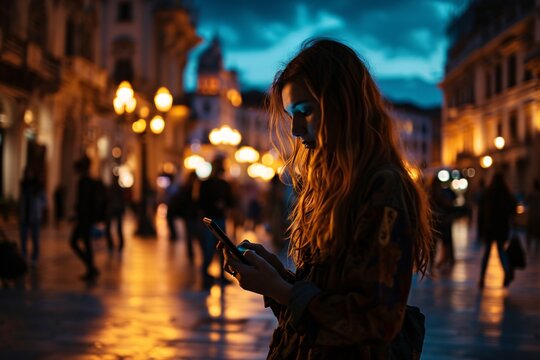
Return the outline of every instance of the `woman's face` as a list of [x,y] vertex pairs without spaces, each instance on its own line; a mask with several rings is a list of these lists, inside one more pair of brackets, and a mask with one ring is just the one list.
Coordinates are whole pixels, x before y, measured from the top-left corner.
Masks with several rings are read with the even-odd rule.
[[321,115],[320,107],[318,102],[313,96],[303,81],[295,81],[286,84],[282,91],[282,100],[284,108],[292,121],[292,135],[301,139],[305,147],[309,149],[315,149],[317,145],[316,141]]

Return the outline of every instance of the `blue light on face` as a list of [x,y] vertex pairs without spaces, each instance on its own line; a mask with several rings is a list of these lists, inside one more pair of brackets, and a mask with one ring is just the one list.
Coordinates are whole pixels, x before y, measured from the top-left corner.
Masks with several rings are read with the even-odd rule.
[[313,110],[313,106],[310,101],[306,100],[305,101],[301,101],[293,103],[287,107],[286,112],[292,117],[296,114],[300,114],[304,116],[309,116],[312,112]]

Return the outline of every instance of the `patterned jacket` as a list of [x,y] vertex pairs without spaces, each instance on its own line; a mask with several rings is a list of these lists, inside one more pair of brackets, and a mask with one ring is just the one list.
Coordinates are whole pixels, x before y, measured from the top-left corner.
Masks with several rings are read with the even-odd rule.
[[285,307],[268,298],[265,298],[265,305],[271,307],[280,322],[272,337],[268,358],[273,360],[352,359],[389,359],[389,344],[401,330],[413,272],[411,228],[408,209],[410,205],[405,199],[403,183],[397,171],[387,167],[379,171],[373,176],[368,194],[358,207],[365,209],[358,224],[360,237],[353,240],[351,247],[340,258],[333,258],[326,262],[300,268],[288,279],[294,284],[290,301]]

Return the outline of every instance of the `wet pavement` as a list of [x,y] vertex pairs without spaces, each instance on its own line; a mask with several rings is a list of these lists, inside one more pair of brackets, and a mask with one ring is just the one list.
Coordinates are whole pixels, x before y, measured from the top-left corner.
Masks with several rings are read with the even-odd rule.
[[[126,243],[123,254],[108,254],[104,238],[95,239],[96,262],[102,273],[96,284],[87,284],[77,279],[84,269],[68,247],[69,226],[44,228],[42,235],[42,255],[38,264],[21,283],[14,287],[0,289],[0,359],[243,359],[256,360],[265,358],[275,321],[271,312],[263,307],[261,297],[241,290],[235,283],[224,287],[215,286],[209,291],[200,290],[198,273],[199,259],[192,266],[188,260],[183,239],[173,243],[168,241],[163,219],[158,217],[158,237],[149,239],[132,236],[135,224],[130,217],[125,223]],[[491,256],[484,291],[477,288],[481,247],[472,241],[465,221],[458,221],[454,226],[457,263],[453,268],[421,281],[416,276],[409,303],[420,307],[426,315],[427,332],[422,359],[507,359],[513,356],[517,359],[540,359],[540,255],[529,253],[527,269],[516,273],[516,279],[507,290],[501,287],[503,276],[495,248]],[[256,234],[237,232],[237,237],[259,238],[263,244],[268,239],[260,227]],[[2,224],[11,239],[17,239],[16,224]],[[212,269],[217,276],[220,268],[216,261]],[[200,253],[195,245],[197,260]]]

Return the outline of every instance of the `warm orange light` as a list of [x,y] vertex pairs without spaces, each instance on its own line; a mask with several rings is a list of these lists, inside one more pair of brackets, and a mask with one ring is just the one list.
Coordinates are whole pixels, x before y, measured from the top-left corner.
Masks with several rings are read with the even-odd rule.
[[157,109],[162,112],[166,112],[170,110],[172,106],[173,101],[173,97],[169,91],[166,87],[160,87],[157,91],[155,96],[154,98],[154,102]]
[[143,133],[146,129],[146,121],[142,118],[138,120],[134,122],[133,121],[132,128],[133,132],[139,134]]
[[139,111],[139,115],[141,118],[145,118],[148,117],[150,111],[148,107],[146,106],[142,106]]
[[112,148],[111,153],[114,158],[120,158],[122,155],[122,149],[120,147],[116,146]]
[[159,115],[155,115],[150,122],[150,127],[151,131],[155,134],[159,134],[163,132],[165,126],[165,122],[163,118]]
[[134,93],[133,89],[131,85],[128,81],[122,81],[119,85],[116,92],[116,97],[118,97],[122,103],[126,104],[134,95]]
[[174,105],[171,109],[170,111],[170,115],[173,117],[180,118],[184,118],[188,116],[190,112],[190,110],[188,106],[184,105]]
[[501,136],[499,136],[494,139],[494,144],[496,148],[500,150],[500,149],[504,148],[505,144],[505,139]]
[[487,155],[480,159],[480,164],[482,168],[488,168],[493,165],[493,160],[491,156]]

